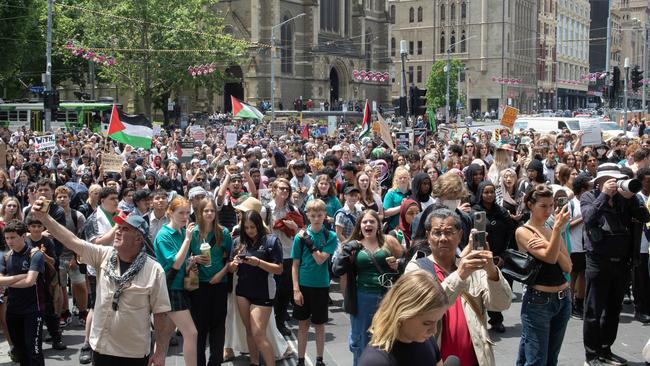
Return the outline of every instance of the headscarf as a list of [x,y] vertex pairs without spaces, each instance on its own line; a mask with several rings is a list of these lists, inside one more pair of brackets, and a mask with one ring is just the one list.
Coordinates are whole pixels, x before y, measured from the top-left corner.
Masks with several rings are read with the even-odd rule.
[[406,218],[406,214],[408,210],[411,206],[419,206],[418,202],[412,199],[408,198],[403,200],[400,206],[400,211],[399,224],[398,228],[402,231],[404,239],[404,246],[410,246],[411,240],[411,233],[412,231],[411,224],[407,223]]
[[[514,206],[517,206],[517,203],[508,190],[505,186],[503,178],[506,172],[509,172],[513,174],[516,179],[517,175],[517,174],[514,168],[506,168],[500,172],[500,180],[499,184],[501,189],[503,201],[508,203]],[[518,182],[515,182],[515,186],[516,184]]]
[[[411,183],[411,190],[412,194],[410,198],[417,201],[422,202],[427,202],[431,197],[432,188],[432,184],[431,179],[427,173],[423,172],[418,172],[414,177]],[[420,188],[422,184],[428,178],[430,186],[429,191],[424,193],[420,193]]]
[[380,184],[382,182],[387,178],[388,174],[388,165],[386,161],[382,159],[378,159],[370,162],[370,166],[374,169],[375,167],[379,166],[381,171],[380,176],[376,177],[375,177]]

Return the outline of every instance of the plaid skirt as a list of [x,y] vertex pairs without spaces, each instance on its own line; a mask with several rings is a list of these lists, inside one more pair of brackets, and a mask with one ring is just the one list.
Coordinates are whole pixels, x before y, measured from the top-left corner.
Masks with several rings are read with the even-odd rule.
[[184,290],[170,290],[169,295],[171,307],[171,311],[175,311],[190,310],[190,302],[188,293]]

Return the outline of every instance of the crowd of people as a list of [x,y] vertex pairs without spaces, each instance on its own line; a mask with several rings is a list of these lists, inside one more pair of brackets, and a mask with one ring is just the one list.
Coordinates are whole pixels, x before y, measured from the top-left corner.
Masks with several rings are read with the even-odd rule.
[[[206,126],[206,136],[189,155],[178,146],[180,141],[192,141],[188,130],[163,130],[147,149],[121,145],[88,130],[56,133],[56,148],[37,151],[31,130],[0,131],[7,146],[5,169],[0,170],[0,228],[3,232],[0,286],[6,289],[0,305],[0,328],[11,347],[11,357],[23,365],[43,365],[43,322],[55,349],[66,349],[64,331],[75,317],[85,328],[85,340],[79,355],[80,364],[109,365],[163,365],[175,331],[181,334],[185,365],[218,365],[243,353],[253,366],[295,356],[303,366],[311,327],[315,331],[316,365],[323,366],[332,283],[338,283],[344,299],[343,310],[350,316],[349,343],[352,365],[440,365],[449,358],[467,366],[496,364],[490,332],[506,332],[503,314],[512,305],[514,276],[506,274],[514,251],[536,263],[534,276],[525,282],[521,310],[521,336],[516,365],[557,365],[569,317],[583,320],[585,365],[624,365],[627,361],[612,352],[623,302],[633,298],[636,321],[650,324],[649,230],[650,164],[650,136],[614,138],[599,145],[583,146],[582,137],[567,130],[544,134],[533,131],[457,130],[443,138],[431,133],[425,146],[398,153],[387,148],[380,138],[357,137],[358,129],[348,128],[341,135],[304,138],[296,125],[281,136],[273,136],[264,124],[229,121],[238,128],[238,142],[227,149],[223,124]],[[291,317],[296,320],[297,350],[287,344]],[[120,170],[108,165],[106,155],[117,155],[124,161]]]

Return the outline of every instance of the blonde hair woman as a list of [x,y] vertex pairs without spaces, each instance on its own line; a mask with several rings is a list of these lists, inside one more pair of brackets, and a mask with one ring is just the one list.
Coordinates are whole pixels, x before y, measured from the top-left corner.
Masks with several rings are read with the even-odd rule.
[[20,221],[23,221],[22,209],[20,203],[16,197],[7,197],[2,200],[2,206],[0,209],[0,221],[6,223],[12,220],[16,219]]
[[399,215],[401,202],[410,195],[410,185],[411,179],[409,171],[403,167],[398,167],[395,171],[393,179],[392,189],[389,190],[384,198],[383,204],[384,212],[384,217],[389,218],[388,225],[388,229],[391,230],[398,226],[399,222]]
[[373,318],[372,324],[369,330],[372,337],[359,362],[359,366],[387,366],[395,364],[402,365],[435,365],[439,366],[443,364],[437,344],[433,336],[436,332],[438,321],[443,317],[448,305],[448,298],[438,281],[429,273],[423,270],[415,270],[402,276],[385,296]]

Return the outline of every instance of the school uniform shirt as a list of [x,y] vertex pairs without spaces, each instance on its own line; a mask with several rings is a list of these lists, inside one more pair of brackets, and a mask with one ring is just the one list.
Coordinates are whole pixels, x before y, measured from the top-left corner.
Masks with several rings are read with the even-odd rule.
[[[199,282],[208,282],[219,272],[223,269],[232,249],[232,238],[227,228],[222,228],[222,238],[220,243],[216,243],[214,232],[210,231],[205,239],[201,240],[200,236],[200,229],[197,227],[193,234],[190,246],[191,253],[194,255],[201,255],[200,245],[204,242],[211,244],[211,249],[210,253],[211,257],[211,266],[198,265]],[[229,277],[224,275],[220,283],[227,283]]]
[[[22,315],[45,311],[45,290],[43,281],[37,280],[34,286],[26,288],[19,288],[9,287],[7,290],[8,296],[7,313]],[[10,255],[4,255],[0,261],[0,273],[9,276],[22,274],[26,274],[30,271],[34,271],[39,273],[39,277],[45,273],[44,255],[40,251],[36,251],[30,256],[31,248],[27,243],[20,252],[16,252],[12,251]]]
[[[156,258],[166,273],[170,271],[176,259],[176,256],[181,247],[186,235],[186,229],[182,228],[178,230],[172,228],[168,225],[163,225],[156,237],[153,244]],[[170,290],[184,290],[184,285],[183,281],[186,265],[185,259],[170,286]],[[187,256],[189,256],[189,250]]]
[[[97,269],[97,290],[92,326],[89,339],[90,346],[95,351],[105,355],[133,358],[142,358],[149,355],[151,343],[151,315],[169,312],[171,307],[166,286],[165,274],[160,264],[153,258],[147,257],[144,266],[132,280],[129,286],[125,287],[119,299],[119,307],[117,311],[113,311],[112,304],[116,286],[103,272],[107,266],[114,250],[111,246],[100,246],[85,242],[82,248],[78,253],[82,262]],[[118,265],[116,269],[121,275],[121,269]]]
[[152,243],[154,241],[158,233],[163,226],[169,223],[169,219],[164,213],[161,218],[156,218],[155,214],[152,210],[152,212],[148,214],[149,222],[149,237]]
[[[395,189],[390,189],[386,194],[383,201],[383,207],[385,211],[391,208],[398,207],[400,206],[402,201],[410,195],[409,191],[408,193],[403,193],[397,188]],[[389,229],[393,229],[398,226],[399,222],[399,213],[390,217],[388,222],[389,226]]]
[[[292,250],[292,259],[296,260],[300,260],[299,275],[299,285],[308,287],[323,288],[329,288],[330,280],[328,265],[327,261],[319,265],[314,259],[312,254],[302,242],[299,235],[295,235]],[[309,225],[306,231],[314,243],[314,247],[319,251],[333,255],[337,247],[337,238],[335,232],[330,231],[326,240],[325,233],[326,228],[323,226],[319,232],[314,233],[311,229],[311,225]]]
[[[249,265],[245,263],[241,263],[237,270],[238,280],[236,288],[235,295],[253,299],[274,299],[276,295],[276,282],[273,274],[253,265]],[[276,235],[268,234],[261,238],[255,246],[247,248],[239,253],[234,250],[231,251],[230,260],[234,259],[234,256],[240,254],[248,256],[256,257],[267,262],[275,264],[281,264],[283,260],[281,245]],[[237,248],[241,246],[239,237],[233,242],[233,247]],[[252,260],[254,265],[255,260]]]

